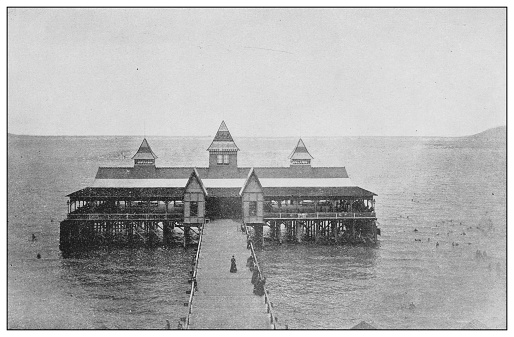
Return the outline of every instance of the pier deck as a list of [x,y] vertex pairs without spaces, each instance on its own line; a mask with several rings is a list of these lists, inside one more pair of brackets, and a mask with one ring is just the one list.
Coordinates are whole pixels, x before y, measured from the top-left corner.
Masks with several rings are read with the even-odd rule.
[[[254,295],[251,280],[252,274],[246,266],[246,261],[252,252],[246,248],[246,236],[240,230],[240,223],[231,220],[223,219],[205,224],[200,254],[198,262],[197,281],[198,287],[194,297],[190,319],[190,329],[270,329],[270,319],[266,309],[264,297]],[[230,273],[231,258],[234,254],[237,265],[238,273]]]

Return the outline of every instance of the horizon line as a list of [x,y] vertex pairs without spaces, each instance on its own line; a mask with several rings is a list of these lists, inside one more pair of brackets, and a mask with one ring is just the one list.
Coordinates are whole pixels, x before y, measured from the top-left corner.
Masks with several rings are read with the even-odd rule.
[[[146,134],[142,135],[129,135],[125,134],[111,135],[58,135],[60,134],[52,135],[26,134],[20,134],[7,132],[8,135],[16,136],[37,137],[144,137],[142,138],[151,137],[185,138],[211,138],[215,136],[211,135],[182,135],[184,136],[176,135],[171,136],[165,135],[150,135]],[[500,125],[498,126],[486,129],[477,133],[460,136],[441,136],[409,135],[351,135],[329,136],[301,136],[301,138],[339,138],[362,137],[377,137],[398,138],[402,137],[421,138],[460,138],[474,136],[486,131],[496,129],[496,128],[507,127],[507,125]],[[239,136],[235,133],[235,137],[240,138],[276,138],[280,139],[293,138],[300,138],[300,136]]]

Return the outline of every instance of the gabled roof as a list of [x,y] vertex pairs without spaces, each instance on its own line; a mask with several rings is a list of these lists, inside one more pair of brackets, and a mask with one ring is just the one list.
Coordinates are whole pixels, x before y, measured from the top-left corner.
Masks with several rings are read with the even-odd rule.
[[302,139],[300,138],[295,148],[289,157],[291,159],[313,159],[313,158],[308,151]]
[[240,196],[242,196],[247,186],[251,180],[252,176],[255,179],[261,190],[262,192],[262,186],[259,180],[259,179],[255,173],[255,171],[253,167],[252,167],[245,182],[242,187],[239,193]]
[[157,159],[157,157],[153,151],[151,149],[146,139],[147,138],[144,138],[138,150],[134,156],[133,155],[132,159]]
[[224,121],[223,120],[211,144],[207,150],[210,151],[239,151],[239,149],[235,143]]
[[196,168],[193,168],[193,170],[185,186],[185,190],[186,190],[193,179],[196,179],[200,186],[205,196],[208,196],[208,194],[207,190],[204,185],[200,177]]

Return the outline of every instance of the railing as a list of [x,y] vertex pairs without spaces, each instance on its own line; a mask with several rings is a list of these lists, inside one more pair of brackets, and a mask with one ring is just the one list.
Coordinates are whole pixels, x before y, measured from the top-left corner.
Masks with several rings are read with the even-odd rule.
[[317,212],[315,213],[264,213],[264,218],[291,219],[309,219],[332,218],[336,219],[343,218],[376,218],[376,212]]
[[183,217],[183,213],[146,213],[138,214],[122,213],[118,214],[114,213],[83,213],[79,214],[68,214],[68,219],[73,220],[171,220]]
[[204,226],[202,226],[200,230],[200,234],[199,239],[196,255],[195,257],[194,266],[191,277],[191,286],[190,295],[188,303],[188,311],[185,322],[184,326],[184,330],[189,328],[190,321],[190,317],[192,312],[192,306],[194,294],[196,290],[197,286],[197,282],[196,279],[198,267],[198,262],[200,254],[201,245],[203,236],[203,232]]
[[[267,313],[269,313],[270,317],[270,324],[273,330],[277,329],[278,319],[274,312],[273,311],[273,305],[269,297],[269,293],[265,285],[264,286],[264,298],[267,309]],[[260,278],[263,278],[263,275],[259,265],[257,259],[252,241],[250,241],[251,256],[252,254],[254,261],[254,267],[256,267]],[[246,231],[246,232],[248,236],[248,230],[246,226],[245,227]]]

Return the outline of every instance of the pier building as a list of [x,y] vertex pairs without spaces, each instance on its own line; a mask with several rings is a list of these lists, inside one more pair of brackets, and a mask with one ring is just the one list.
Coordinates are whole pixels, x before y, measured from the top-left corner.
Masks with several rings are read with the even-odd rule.
[[173,234],[176,229],[183,231],[183,243],[187,244],[191,238],[206,221],[227,218],[234,219],[251,228],[254,243],[258,246],[263,244],[265,236],[278,241],[306,241],[340,243],[376,243],[379,230],[376,225],[375,194],[353,184],[349,177],[345,167],[317,167],[311,165],[313,158],[301,138],[289,156],[290,167],[239,167],[237,157],[239,149],[223,120],[209,148],[208,167],[160,167],[156,165],[157,156],[145,138],[133,158],[133,167],[100,167],[91,186],[69,194],[67,218],[60,223],[60,249],[64,251],[104,245],[149,245],[172,244]]

